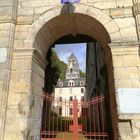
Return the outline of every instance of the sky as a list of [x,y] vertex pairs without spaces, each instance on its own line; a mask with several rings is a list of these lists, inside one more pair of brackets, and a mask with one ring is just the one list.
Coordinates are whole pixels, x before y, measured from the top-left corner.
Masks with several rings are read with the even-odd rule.
[[80,69],[81,70],[84,72],[85,72],[86,66],[86,43],[79,43],[75,44],[63,44],[55,45],[55,48],[54,48],[57,54],[60,59],[61,60],[65,62],[66,64],[67,62],[67,60],[71,53],[73,52],[77,58],[79,63]]

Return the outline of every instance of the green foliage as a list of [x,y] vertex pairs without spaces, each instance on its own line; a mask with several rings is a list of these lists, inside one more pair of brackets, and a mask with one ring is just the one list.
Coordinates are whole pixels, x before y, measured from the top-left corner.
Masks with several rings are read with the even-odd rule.
[[80,76],[81,78],[85,78],[86,77],[86,73],[81,71],[80,69]]
[[65,76],[67,68],[67,64],[60,60],[55,51],[52,49],[52,67],[57,69],[57,72],[55,73],[58,73],[60,79],[63,80],[65,79]]

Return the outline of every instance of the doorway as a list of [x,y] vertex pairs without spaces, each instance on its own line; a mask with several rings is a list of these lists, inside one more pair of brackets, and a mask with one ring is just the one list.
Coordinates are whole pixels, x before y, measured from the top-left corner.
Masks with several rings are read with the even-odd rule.
[[[84,35],[78,35],[75,37],[71,35],[62,38],[56,41],[52,46],[52,48],[56,44],[83,43],[87,43],[86,52],[86,93],[83,99],[77,103],[81,105],[80,112],[77,118],[78,123],[77,130],[82,135],[82,139],[96,139],[113,140],[113,134],[110,109],[109,101],[110,103],[109,95],[108,78],[106,65],[105,60],[105,54],[103,49],[101,45],[94,39]],[[69,135],[72,134],[74,140],[74,134],[71,127],[74,126],[74,122],[75,118],[74,113],[74,101],[72,102],[65,99],[65,100],[58,101],[60,98],[55,98],[52,94],[53,90],[49,88],[53,88],[52,78],[54,78],[54,72],[51,66],[52,61],[51,58],[52,52],[51,47],[46,58],[49,63],[46,68],[46,75],[44,87],[43,107],[42,122],[42,131],[41,136],[43,140],[51,139],[55,139],[59,138],[59,136],[63,139],[67,139],[72,136]],[[64,108],[65,112],[63,115],[62,110]],[[68,109],[69,107],[70,113],[67,113]]]

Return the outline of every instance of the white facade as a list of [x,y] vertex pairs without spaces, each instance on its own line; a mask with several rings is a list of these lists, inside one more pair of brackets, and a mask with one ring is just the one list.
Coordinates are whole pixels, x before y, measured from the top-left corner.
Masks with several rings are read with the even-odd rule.
[[59,115],[63,116],[64,117],[72,117],[73,115],[73,99],[75,99],[75,97],[78,101],[78,116],[80,116],[81,110],[81,102],[84,98],[85,94],[85,78],[80,78],[79,69],[79,65],[78,60],[74,54],[72,52],[68,59],[68,65],[66,73],[66,77],[65,80],[58,80],[55,90],[53,106],[55,110],[55,112]]
[[85,94],[85,87],[64,87],[62,88],[55,88],[55,100],[54,105],[53,105],[57,113],[57,114],[67,117],[72,117],[73,115],[74,114],[70,112],[73,111],[73,99],[75,99],[75,96],[78,101],[78,116],[80,116],[81,110],[81,101],[83,101]]

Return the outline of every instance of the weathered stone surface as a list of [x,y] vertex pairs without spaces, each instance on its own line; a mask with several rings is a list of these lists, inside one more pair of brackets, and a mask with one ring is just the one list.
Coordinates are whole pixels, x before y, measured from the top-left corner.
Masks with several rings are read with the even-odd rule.
[[[44,84],[44,71],[45,63],[44,59],[49,48],[56,40],[65,35],[74,34],[72,35],[83,34],[92,37],[99,41],[105,49],[109,42],[119,42],[121,46],[116,46],[122,49],[114,49],[112,53],[114,73],[115,85],[116,89],[122,87],[132,87],[130,88],[140,87],[140,63],[138,49],[130,49],[132,45],[135,46],[135,42],[132,42],[138,40],[137,33],[140,34],[140,29],[139,25],[140,21],[139,11],[135,11],[140,8],[138,5],[134,7],[134,14],[133,16],[132,7],[133,5],[132,0],[81,0],[79,4],[73,4],[73,10],[67,10],[67,12],[75,12],[74,16],[68,16],[65,21],[64,18],[65,14],[62,14],[62,9],[64,6],[60,4],[60,0],[10,0],[1,0],[0,3],[0,81],[0,129],[1,127],[0,135],[0,140],[22,140],[39,140],[41,120],[41,113],[42,101],[40,97],[42,94],[42,88]],[[119,125],[121,137],[122,140],[139,140],[139,119],[136,117],[131,118],[132,125],[128,122],[120,122]],[[7,112],[6,118],[5,135],[3,139],[3,126],[5,115],[5,111]],[[111,110],[112,112],[116,109],[115,100],[115,96],[111,103]],[[124,47],[120,42],[131,42],[131,46]],[[113,77],[109,85],[110,85],[110,90],[112,94],[114,85],[112,81]],[[38,51],[37,55],[33,54],[33,50],[28,50],[34,47]],[[112,67],[108,65],[108,70],[111,78]],[[7,92],[9,93],[8,98],[7,111],[5,108],[7,100]],[[115,123],[117,117],[112,114],[112,119]],[[134,15],[137,16],[136,17],[137,31],[136,30]],[[37,37],[38,32],[41,28],[41,34]],[[14,24],[16,21],[16,29],[14,29]],[[107,60],[110,65],[111,58]],[[116,126],[113,126],[115,133],[116,131]],[[18,1],[18,11],[16,11],[17,5]],[[77,15],[79,13],[86,16]],[[7,87],[10,82],[10,88]],[[51,23],[53,19],[55,22]],[[48,26],[45,26],[46,22]],[[10,77],[8,76],[10,71]]]

